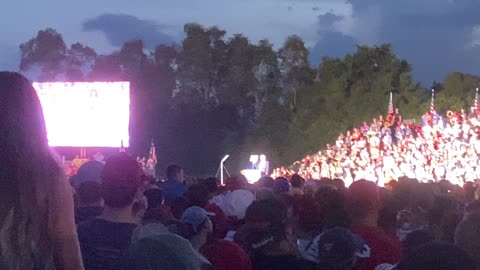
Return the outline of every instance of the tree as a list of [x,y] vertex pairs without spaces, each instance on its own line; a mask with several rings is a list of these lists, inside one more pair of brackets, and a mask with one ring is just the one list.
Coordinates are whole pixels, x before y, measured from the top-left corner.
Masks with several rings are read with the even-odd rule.
[[[243,115],[249,114],[247,112],[253,104],[252,99],[254,102],[253,75],[253,62],[252,64],[253,56],[253,49],[248,39],[241,35],[236,35],[229,40],[227,52],[228,62],[228,72],[226,75],[227,87],[224,92],[220,93],[219,94],[220,101],[224,103],[234,104],[240,107]],[[248,98],[252,98],[249,101]]]
[[441,113],[445,113],[449,110],[454,110],[459,111],[464,108],[466,112],[469,112],[472,105],[475,94],[475,89],[479,86],[480,78],[476,76],[468,74],[464,74],[457,72],[453,72],[448,74],[444,81],[442,82],[441,87],[441,91],[436,91],[435,105],[437,112]]
[[254,80],[255,88],[255,115],[257,119],[262,112],[264,103],[268,100],[272,100],[276,102],[280,96],[280,85],[279,85],[281,77],[280,71],[278,65],[278,58],[276,53],[273,49],[273,45],[266,40],[261,40],[258,45],[254,46],[253,50],[253,70],[255,81]]
[[176,48],[173,46],[163,45],[159,45],[155,50],[153,54],[154,61],[157,70],[156,75],[158,76],[159,90],[161,94],[161,99],[157,102],[164,105],[169,103],[170,100],[174,94],[174,90],[176,89],[176,78],[177,62],[178,54]]
[[210,84],[212,61],[210,53],[211,40],[209,31],[200,25],[191,23],[184,26],[184,32],[186,33],[186,37],[183,42],[181,56],[179,59],[179,65],[178,76],[181,82],[180,94],[179,99],[188,102],[202,102],[203,104],[207,104],[210,98],[216,96]]
[[37,65],[40,67],[41,73],[40,79],[44,81],[54,80],[59,73],[62,73],[62,65],[66,57],[67,47],[63,39],[62,35],[55,30],[48,27],[47,29],[38,31],[37,36],[20,45],[21,54],[20,71],[25,72]]
[[80,43],[74,43],[67,51],[64,64],[65,76],[70,81],[82,81],[86,79],[86,77],[91,71],[96,60],[97,56],[96,52],[92,48],[85,46]]
[[[309,52],[302,39],[291,35],[278,51],[265,39],[253,45],[246,36],[236,34],[227,39],[225,31],[216,27],[204,27],[198,24],[186,24],[184,30],[186,37],[180,45],[158,45],[153,52],[146,50],[142,40],[127,41],[118,51],[98,56],[93,49],[78,43],[67,46],[59,33],[52,29],[39,30],[37,36],[21,45],[22,57],[20,67],[23,72],[39,67],[42,80],[54,80],[131,81],[131,152],[144,155],[152,138],[157,145],[160,168],[172,163],[183,164],[193,175],[204,176],[215,173],[219,159],[225,154],[232,154],[229,163],[234,172],[241,168],[249,154],[262,152],[269,156],[274,166],[290,164],[310,153],[317,152],[341,133],[358,126],[363,122],[387,113],[389,93],[393,91],[395,107],[399,107],[404,118],[417,118],[429,108],[431,91],[426,91],[411,77],[412,68],[408,62],[397,57],[389,44],[374,47],[358,46],[356,52],[341,58],[325,58],[317,68],[312,68],[308,60]],[[442,83],[436,83],[436,108],[442,113],[449,109],[468,108],[471,104],[480,78],[469,74],[451,73]]]
[[293,36],[288,37],[283,46],[278,53],[281,60],[280,69],[283,76],[283,82],[284,92],[293,110],[296,106],[297,92],[298,89],[306,86],[312,83],[315,77],[315,72],[310,66],[308,58],[309,52],[305,46],[303,40],[294,34]]
[[21,55],[20,71],[26,73],[38,66],[40,71],[39,79],[43,81],[68,80],[71,81],[84,81],[92,68],[96,60],[97,54],[93,49],[80,43],[74,43],[68,49],[61,35],[54,29],[48,28],[38,32],[37,36],[20,45]]
[[92,69],[88,77],[89,80],[104,81],[122,81],[127,79],[126,75],[123,70],[121,66],[120,56],[118,52],[114,52],[106,55],[99,55],[96,59],[95,63],[93,64]]
[[401,109],[404,116],[418,115],[418,111],[421,104],[422,90],[412,79],[410,66],[404,61],[396,57],[388,44],[377,47],[358,47],[357,52],[342,59],[324,59],[318,70],[319,80],[312,85],[300,89],[302,94],[298,98],[296,113],[292,116],[288,128],[288,144],[280,155],[281,160],[277,161],[281,164],[290,164],[294,161],[301,158],[306,154],[315,152],[321,149],[328,143],[333,141],[340,133],[358,126],[363,122],[387,113],[388,96],[390,91],[395,91],[395,104]]

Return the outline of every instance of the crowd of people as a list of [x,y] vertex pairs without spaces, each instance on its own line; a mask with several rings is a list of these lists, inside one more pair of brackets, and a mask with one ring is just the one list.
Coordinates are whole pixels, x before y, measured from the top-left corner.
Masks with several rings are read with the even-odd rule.
[[432,181],[448,180],[455,184],[461,184],[480,179],[480,124],[478,120],[477,105],[472,108],[469,116],[462,110],[458,112],[449,111],[444,119],[435,112],[432,101],[432,110],[422,116],[422,125],[418,125],[404,121],[398,109],[391,111],[385,119],[382,115],[375,119],[369,124],[365,123],[360,127],[339,135],[334,145],[327,145],[325,149],[296,162],[292,168],[279,168],[273,171],[274,176],[290,175],[295,172],[308,179],[335,178],[342,178],[349,186],[354,180],[365,179],[376,182],[382,186],[390,180],[397,180],[401,177],[415,178],[423,182]]
[[102,171],[101,182],[85,181],[76,188],[75,220],[85,269],[236,269],[240,270],[261,269],[315,269],[336,270],[359,269],[480,269],[480,202],[476,199],[480,193],[472,183],[461,187],[446,181],[435,183],[424,183],[404,177],[382,188],[370,180],[357,180],[347,188],[341,179],[306,180],[296,173],[289,179],[264,177],[252,185],[242,176],[228,178],[224,187],[216,178],[209,178],[185,185],[183,168],[172,164],[167,168],[165,181],[157,182],[151,178],[145,178],[140,165],[125,153],[108,159]]
[[95,173],[81,175],[68,182],[55,155],[48,146],[44,121],[40,104],[29,81],[17,73],[0,72],[0,130],[5,131],[0,138],[1,159],[0,177],[0,270],[88,269],[139,269],[153,270],[160,269],[271,270],[275,269],[366,270],[454,269],[463,270],[480,269],[480,203],[476,183],[467,181],[463,186],[443,180],[425,183],[403,176],[382,186],[364,179],[358,179],[346,187],[344,180],[324,177],[320,180],[303,179],[299,174],[279,178],[264,177],[252,185],[243,176],[229,177],[222,187],[216,178],[209,178],[185,185],[183,168],[172,164],[167,168],[164,182],[146,175],[136,159],[123,152],[107,158],[105,163],[91,161],[96,167]]

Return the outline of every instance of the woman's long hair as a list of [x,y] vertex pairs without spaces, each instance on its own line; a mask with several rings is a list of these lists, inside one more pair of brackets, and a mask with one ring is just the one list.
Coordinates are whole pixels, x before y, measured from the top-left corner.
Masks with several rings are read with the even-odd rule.
[[18,73],[0,72],[0,208],[0,269],[51,269],[55,268],[53,260],[54,244],[51,236],[52,226],[56,218],[52,218],[52,212],[58,211],[63,212],[58,206],[58,186],[63,174],[58,164],[54,159],[49,150],[44,119],[40,102],[30,82]]

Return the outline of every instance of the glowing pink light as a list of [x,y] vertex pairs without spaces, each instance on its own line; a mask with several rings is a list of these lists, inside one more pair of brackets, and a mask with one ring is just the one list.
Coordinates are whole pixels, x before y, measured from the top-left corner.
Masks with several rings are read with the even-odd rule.
[[33,84],[42,105],[47,131],[49,146],[88,147],[120,147],[122,141],[125,148],[129,146],[130,88],[130,82],[47,82]]

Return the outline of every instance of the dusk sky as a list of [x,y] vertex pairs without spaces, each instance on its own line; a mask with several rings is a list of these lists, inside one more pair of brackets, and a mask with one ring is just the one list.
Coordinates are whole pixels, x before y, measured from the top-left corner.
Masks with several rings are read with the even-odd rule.
[[286,37],[293,34],[301,36],[311,50],[314,65],[324,56],[338,57],[352,52],[357,44],[374,45],[384,43],[392,43],[397,54],[413,64],[415,78],[427,85],[434,80],[441,81],[450,70],[480,74],[480,1],[476,0],[288,0],[143,0],[136,1],[118,0],[86,0],[80,1],[46,0],[40,1],[16,0],[3,3],[4,12],[0,15],[0,70],[17,70],[19,59],[18,45],[35,36],[38,30],[50,27],[60,32],[67,43],[80,42],[92,47],[99,53],[108,53],[118,49],[124,41],[135,38],[143,38],[148,48],[160,43],[180,42],[183,35],[183,24],[190,22],[196,22],[206,26],[216,25],[226,30],[228,34],[241,33],[254,42],[267,37],[276,47],[281,46]]

